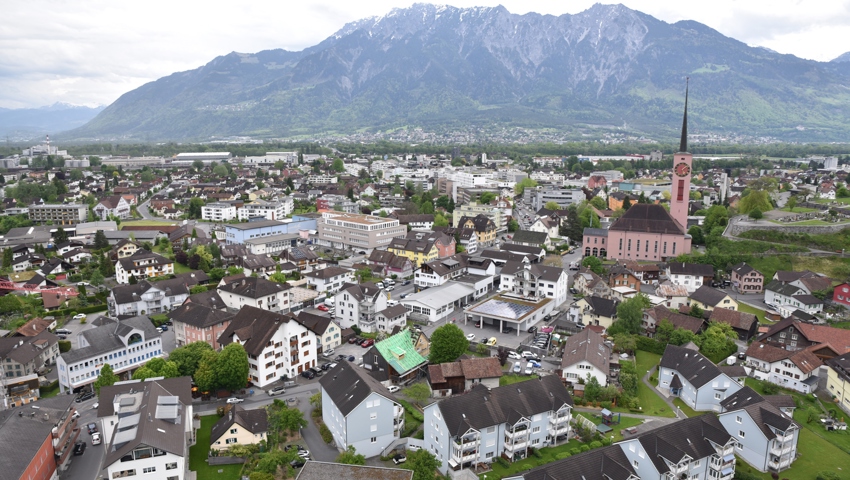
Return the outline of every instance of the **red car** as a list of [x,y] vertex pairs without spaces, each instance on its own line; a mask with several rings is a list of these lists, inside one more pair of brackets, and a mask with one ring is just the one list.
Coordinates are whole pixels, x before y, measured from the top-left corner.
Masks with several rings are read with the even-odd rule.
[[326,305],[322,304],[321,304],[316,308],[319,310],[327,312],[329,309]]
[[370,339],[368,339],[361,343],[361,347],[366,348],[367,348],[373,345],[374,344],[374,340]]

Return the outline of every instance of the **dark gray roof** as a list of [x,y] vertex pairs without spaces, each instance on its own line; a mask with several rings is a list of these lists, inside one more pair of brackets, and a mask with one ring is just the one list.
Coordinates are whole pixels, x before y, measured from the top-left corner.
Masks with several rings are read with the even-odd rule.
[[805,290],[789,283],[783,283],[778,280],[773,280],[765,286],[765,290],[769,290],[789,297],[797,294],[801,292],[805,292]]
[[406,469],[369,466],[352,465],[336,463],[322,462],[310,460],[299,470],[296,480],[324,480],[335,479],[358,480],[412,480],[414,471]]
[[696,300],[707,306],[716,306],[727,296],[726,292],[710,287],[706,285],[702,285],[688,297],[695,300]]
[[760,272],[756,271],[753,267],[747,264],[742,262],[732,267],[732,270],[742,277],[754,271],[760,274]]
[[327,330],[332,321],[328,316],[312,314],[302,310],[294,317],[295,321],[301,324],[314,333],[320,336],[324,334]]
[[338,362],[336,367],[329,371],[321,378],[319,383],[343,415],[346,416],[369,396],[373,392],[385,397],[395,402],[395,397],[388,391],[386,387],[367,373],[361,368],[354,366],[348,361]]
[[256,228],[284,225],[284,223],[280,221],[276,220],[264,220],[260,221],[254,221],[245,223],[229,224],[228,223],[227,228],[233,228],[239,230],[248,230]]
[[665,234],[673,234],[684,235],[684,227],[677,222],[663,206],[654,204],[639,204],[633,205],[618,219],[611,225],[610,230],[615,231],[620,231]]
[[233,424],[237,424],[254,434],[264,433],[268,431],[268,414],[264,407],[251,410],[246,410],[237,404],[232,407],[228,414],[222,417],[211,429],[210,443],[214,444],[224,434],[228,431]]
[[613,318],[616,316],[617,307],[618,303],[613,300],[595,296],[588,297],[584,297],[584,299],[590,306],[594,313],[602,317]]
[[196,328],[206,328],[223,322],[231,318],[233,315],[224,311],[212,308],[200,303],[191,302],[186,303],[166,315],[175,322],[181,322]]
[[705,264],[672,262],[667,265],[672,275],[685,275],[707,277],[714,277],[714,270],[713,266]]
[[405,314],[407,310],[404,305],[398,304],[387,308],[381,311],[377,312],[378,313],[389,319],[395,318]]
[[[129,257],[126,257],[118,260],[126,272],[137,268],[145,268],[153,266],[164,265],[173,263],[174,262],[161,255],[141,249]],[[152,262],[146,264],[142,267],[136,267],[134,262],[142,261],[146,261],[150,260]],[[143,232],[132,232],[137,234]]]
[[441,401],[438,405],[451,436],[461,435],[471,428],[480,429],[505,423],[513,424],[523,417],[529,418],[536,414],[559,409],[565,404],[574,405],[573,400],[558,376],[550,375],[539,379],[490,389],[482,385],[477,385],[465,395],[452,397]]
[[607,375],[609,372],[610,365],[609,361],[611,353],[611,348],[605,344],[601,335],[588,328],[586,328],[580,332],[567,338],[564,347],[564,353],[562,358],[561,367],[564,368],[571,366],[583,361],[587,361],[603,372]]
[[[8,358],[22,365],[26,365],[45,351],[49,349],[58,342],[59,338],[48,330],[44,330],[37,335],[29,337],[25,336],[5,337],[0,337],[0,361],[6,358]],[[36,365],[36,369],[42,366]]]
[[232,343],[234,334],[238,336],[246,352],[251,355],[259,356],[279,327],[290,320],[289,316],[250,306],[243,306],[237,314],[232,318],[230,323],[218,340],[222,347]]
[[343,275],[352,271],[350,270],[331,266],[323,269],[317,270],[310,272],[304,274],[304,276],[321,279],[329,279],[338,276]]
[[717,453],[714,445],[725,446],[732,439],[715,415],[711,414],[704,414],[660,427],[641,435],[638,440],[655,466],[658,472],[663,474],[670,471],[670,467],[665,463],[665,459],[675,464],[680,463],[686,456],[692,459],[703,459]]
[[217,309],[226,309],[226,305],[217,290],[213,289],[205,292],[196,293],[191,295],[187,298],[186,302],[197,303],[202,304]]
[[351,295],[359,302],[367,298],[373,299],[381,293],[381,289],[376,286],[374,282],[365,282],[367,283],[355,284],[346,283],[339,289]]
[[631,477],[637,475],[629,460],[619,445],[611,445],[586,452],[561,460],[553,462],[526,472],[522,477],[526,480],[627,480]]
[[721,402],[724,412],[732,412],[742,410],[746,411],[767,438],[772,439],[777,436],[770,427],[783,432],[792,427],[799,427],[791,418],[782,412],[778,407],[795,407],[793,399],[787,395],[779,395],[768,398],[762,396],[749,387],[745,387]]
[[601,228],[594,228],[586,227],[583,231],[583,235],[585,236],[608,237],[608,230]]
[[125,344],[121,339],[129,334],[134,329],[142,330],[144,342],[161,336],[147,316],[136,316],[116,323],[112,323],[84,331],[80,334],[84,337],[89,346],[78,349],[73,349],[60,355],[68,365],[84,359],[94,357],[121,348],[125,348]]
[[542,247],[538,246],[532,246],[522,245],[515,243],[504,243],[499,247],[501,251],[505,251],[523,254],[528,254],[535,255],[539,257],[545,255],[545,251]]
[[257,299],[290,289],[292,286],[287,283],[278,283],[258,277],[244,277],[218,287],[219,292],[233,294],[253,299]]
[[700,353],[686,348],[668,344],[660,361],[660,367],[673,369],[693,386],[699,388],[723,374],[717,366]]
[[141,295],[153,289],[163,291],[167,296],[186,295],[190,292],[183,279],[171,279],[152,283],[144,279],[135,285],[120,285],[112,289],[111,293],[117,304],[122,304],[138,302]]
[[548,237],[548,234],[544,232],[538,232],[526,230],[519,230],[514,232],[512,238],[513,243],[527,243],[541,245],[545,244]]
[[[30,463],[34,461],[41,448],[52,434],[52,429],[69,411],[74,404],[74,395],[59,395],[51,398],[41,399],[34,403],[15,408],[0,411],[0,459],[0,478],[9,479],[27,478],[23,475]],[[49,461],[53,462],[52,451]],[[49,420],[44,420],[46,414]]]

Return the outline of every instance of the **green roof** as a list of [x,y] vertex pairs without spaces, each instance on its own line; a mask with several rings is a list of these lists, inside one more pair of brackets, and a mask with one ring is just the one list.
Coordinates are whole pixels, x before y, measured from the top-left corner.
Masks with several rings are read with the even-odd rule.
[[387,362],[401,375],[402,375],[428,361],[416,351],[408,330],[404,329],[398,333],[386,339],[375,344],[375,346]]

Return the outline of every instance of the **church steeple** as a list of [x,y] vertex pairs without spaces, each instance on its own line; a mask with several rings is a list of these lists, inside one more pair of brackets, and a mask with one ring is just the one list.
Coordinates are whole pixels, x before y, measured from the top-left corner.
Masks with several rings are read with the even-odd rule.
[[687,111],[688,91],[689,77],[686,77],[686,94],[684,112],[680,143],[679,152],[687,152]]

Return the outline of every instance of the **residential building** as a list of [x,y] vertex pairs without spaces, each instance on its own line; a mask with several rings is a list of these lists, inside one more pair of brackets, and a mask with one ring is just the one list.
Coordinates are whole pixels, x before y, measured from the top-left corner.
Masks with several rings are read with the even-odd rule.
[[850,308],[850,283],[844,283],[838,285],[834,288],[832,297],[833,303],[841,305],[847,308]]
[[[334,295],[335,315],[336,320],[342,328],[350,328],[355,325],[363,331],[370,333],[378,331],[377,312],[387,309],[387,293],[371,282],[359,284],[346,284]],[[391,330],[382,330],[386,332]]]
[[235,205],[230,203],[216,202],[214,203],[210,203],[202,206],[202,219],[205,220],[217,222],[226,222],[237,218],[237,210]]
[[94,214],[101,220],[106,221],[111,217],[115,217],[121,219],[125,219],[131,217],[131,205],[120,195],[112,195],[114,196],[103,197],[93,208]]
[[834,400],[845,412],[850,413],[850,353],[846,353],[826,361],[827,368],[827,392],[832,396]]
[[469,202],[471,203],[457,205],[453,213],[453,221],[452,226],[456,228],[461,228],[461,219],[464,217],[473,218],[479,215],[482,215],[492,220],[498,232],[506,232],[508,221],[501,209],[495,206],[478,204],[477,202]]
[[464,216],[460,217],[456,228],[463,229],[471,229],[475,231],[477,239],[477,246],[491,246],[495,244],[498,230],[495,223],[487,216],[480,214],[474,217],[468,217]]
[[657,286],[655,292],[655,296],[665,299],[665,307],[678,311],[680,306],[684,305],[688,306],[688,297],[689,293],[685,287],[680,285],[673,285],[668,282]]
[[608,272],[608,285],[612,288],[624,286],[639,292],[641,291],[641,280],[625,266],[619,264],[610,268]]
[[191,391],[191,377],[187,377],[127,382],[101,388],[97,412],[101,421],[105,456],[103,465],[110,479],[152,474],[151,478],[163,478],[169,480],[182,480],[190,478],[188,457],[190,444],[194,443],[193,410]]
[[780,395],[763,397],[749,387],[745,387],[721,402],[722,410],[718,418],[723,425],[736,439],[735,452],[739,457],[758,470],[764,472],[779,472],[788,469],[796,458],[800,427],[793,419],[793,406],[789,412],[783,405],[794,405],[794,399],[788,395]]
[[138,280],[174,274],[174,265],[173,261],[161,255],[144,250],[140,250],[130,256],[118,259],[115,265],[115,276],[117,284],[128,284],[132,275]]
[[818,348],[817,344],[804,349],[796,350],[788,350],[760,342],[752,342],[746,352],[746,364],[752,369],[751,374],[754,378],[765,381],[806,394],[814,392],[818,386],[818,371],[823,364],[821,360],[814,352]]
[[791,316],[795,311],[800,310],[810,315],[816,314],[822,311],[824,304],[822,300],[810,294],[804,286],[800,286],[798,282],[790,283],[783,283],[778,280],[771,280],[764,289],[764,300],[767,305],[777,309],[783,317]]
[[109,364],[116,375],[128,377],[130,373],[151,359],[163,356],[161,337],[161,333],[156,330],[147,316],[137,316],[119,322],[107,321],[104,325],[82,331],[77,337],[77,348],[61,354],[57,360],[57,365],[59,384],[62,393],[93,383],[100,374],[100,370],[104,364]]
[[539,186],[532,189],[526,189],[525,198],[530,198],[532,209],[536,211],[542,208],[549,202],[554,202],[558,204],[559,208],[565,209],[572,205],[576,205],[588,199],[582,189],[575,188],[571,189],[563,189],[557,186]]
[[498,388],[502,372],[502,368],[497,357],[490,357],[474,358],[463,358],[456,362],[428,365],[428,375],[433,397],[442,397],[467,392],[479,384],[489,388]]
[[174,279],[151,283],[143,279],[138,284],[126,285],[121,285],[110,290],[107,300],[108,312],[111,316],[121,316],[152,315],[170,311],[183,304],[189,294],[189,288],[183,279]]
[[391,332],[395,327],[402,328],[406,325],[407,321],[408,312],[404,305],[394,305],[383,310],[377,311],[376,318],[377,329],[380,331]]
[[602,336],[591,329],[586,328],[578,333],[567,338],[564,344],[563,354],[561,364],[562,376],[568,383],[577,384],[582,380],[586,380],[588,376],[596,378],[601,386],[607,386],[610,374],[610,359],[612,352],[610,346],[606,344]]
[[705,311],[710,311],[717,307],[733,310],[738,310],[738,302],[730,297],[727,292],[704,285],[695,290],[689,297],[689,306],[693,307],[695,305]]
[[765,279],[763,274],[746,263],[741,263],[732,267],[731,274],[731,280],[733,289],[740,294],[762,294]]
[[36,223],[46,223],[50,222],[54,225],[71,225],[86,222],[87,220],[88,209],[86,205],[80,204],[33,204],[28,206],[28,219]]
[[410,259],[416,269],[424,263],[433,261],[439,258],[439,252],[434,241],[412,238],[393,238],[387,248],[388,251],[396,255]]
[[282,251],[280,255],[281,261],[285,261],[293,263],[297,268],[299,272],[303,272],[312,270],[319,264],[319,257],[310,247],[304,246],[293,246],[292,248]]
[[317,349],[317,353],[320,354],[324,352],[328,349],[332,349],[337,347],[342,343],[341,328],[338,324],[326,316],[308,313],[304,311],[300,311],[295,317],[294,315],[295,320],[303,325],[315,334],[318,342]]
[[334,294],[340,290],[345,283],[354,283],[354,273],[352,270],[332,266],[306,273],[303,275],[307,280],[307,287],[320,293],[324,293],[330,296]]
[[646,336],[652,338],[655,336],[658,326],[665,320],[670,322],[675,330],[679,328],[698,334],[701,333],[706,326],[705,320],[681,313],[677,310],[671,310],[663,305],[658,305],[651,308],[644,310],[641,328]]
[[602,298],[612,298],[612,290],[603,279],[588,269],[583,269],[575,274],[573,287],[584,296],[594,296]]
[[291,379],[305,370],[317,365],[317,350],[318,340],[313,332],[303,325],[285,315],[260,309],[252,306],[243,306],[230,322],[218,341],[224,347],[233,342],[239,342],[244,348],[249,358],[249,376],[254,384],[261,388],[280,380]]
[[280,284],[260,277],[242,277],[220,285],[217,289],[222,299],[228,308],[239,309],[246,305],[275,312],[288,312],[291,307],[290,291],[293,287],[287,283]]
[[288,225],[282,221],[276,220],[260,220],[258,221],[250,221],[246,223],[231,224],[225,225],[225,235],[227,244],[241,244],[250,239],[290,233]]
[[445,475],[451,470],[457,471],[481,463],[493,463],[498,456],[513,461],[525,458],[529,452],[529,448],[540,448],[555,444],[568,438],[571,430],[570,423],[574,401],[559,378],[551,375],[519,384],[490,388],[483,385],[477,385],[464,395],[456,396],[429,404],[424,411],[424,447],[442,462],[438,470]]
[[286,197],[280,198],[276,201],[267,201],[259,200],[244,205],[238,209],[237,214],[239,220],[245,220],[253,218],[263,217],[267,220],[285,220],[289,214],[293,213],[294,205],[292,197]]
[[722,371],[712,362],[698,352],[687,348],[668,344],[659,364],[658,383],[659,389],[679,398],[692,409],[699,411],[721,411],[720,402],[744,387]]
[[528,230],[519,230],[514,232],[511,240],[513,244],[531,247],[544,248],[550,244],[549,236],[547,232],[543,232]]
[[343,249],[365,250],[388,246],[393,238],[405,236],[407,232],[406,227],[400,225],[397,219],[379,217],[379,216],[348,213],[325,212],[319,220],[317,226],[318,233],[316,243],[320,245]]
[[435,214],[417,214],[415,215],[397,215],[400,224],[408,227],[413,231],[421,231],[430,232],[433,227]]
[[119,259],[126,258],[131,256],[141,249],[141,245],[137,242],[129,239],[124,239],[117,242],[110,250],[108,255],[110,259],[114,260]]
[[735,310],[719,307],[712,310],[709,321],[715,322],[726,323],[732,326],[741,341],[748,342],[757,336],[759,323],[756,315]]
[[179,347],[202,340],[207,343],[215,350],[219,350],[218,338],[223,334],[230,322],[232,314],[217,308],[213,308],[206,304],[191,302],[187,302],[168,313],[168,318],[172,321],[176,344]]
[[59,395],[52,398],[42,399],[31,405],[0,411],[0,470],[3,479],[48,480],[59,478],[59,473],[66,471],[69,466],[75,443],[79,439],[80,430],[78,426],[74,398],[70,395]]
[[236,403],[211,429],[210,442],[210,449],[218,451],[228,450],[234,445],[256,445],[267,440],[268,424],[268,414],[265,408],[259,408],[247,410]]
[[369,348],[363,356],[363,366],[370,374],[374,378],[381,382],[404,385],[424,375],[427,361],[415,348],[409,331],[405,328],[397,333],[379,341]]
[[414,274],[414,283],[417,289],[422,289],[442,285],[451,280],[467,275],[494,276],[496,272],[495,264],[490,259],[470,258],[467,254],[461,253],[446,258],[424,263]]
[[522,297],[548,298],[553,300],[556,306],[566,302],[568,291],[568,274],[563,268],[546,266],[539,264],[530,265],[517,262],[507,262],[502,268],[501,273],[500,290],[509,292]]
[[360,454],[369,457],[381,455],[385,448],[399,438],[404,426],[404,409],[382,383],[371,377],[367,371],[348,362],[338,362],[337,366],[330,370],[320,379],[322,406],[322,419],[332,434],[337,448],[346,449],[351,445]]
[[801,350],[814,346],[820,346],[821,348],[813,350],[816,356],[823,361],[850,352],[850,331],[825,325],[819,325],[803,322],[793,317],[788,317],[770,326],[766,333],[759,336],[758,341],[782,348],[791,351]]
[[408,257],[398,256],[391,252],[376,249],[371,252],[367,260],[367,264],[383,267],[381,273],[385,277],[391,277],[396,274],[396,278],[410,278],[413,274],[414,269],[412,261]]
[[617,302],[610,299],[594,296],[587,296],[575,301],[573,304],[574,308],[571,308],[571,313],[575,312],[572,320],[576,323],[581,323],[585,325],[595,325],[604,327],[606,329],[610,327],[616,319]]
[[671,283],[685,287],[689,293],[692,293],[704,285],[710,286],[714,275],[714,270],[712,266],[707,264],[697,264],[673,262],[667,265],[666,274]]
[[[59,338],[48,330],[44,330],[33,336],[0,337],[0,378],[5,380],[37,374],[42,367],[53,365],[59,356],[58,342]],[[0,396],[5,394],[1,391]]]

